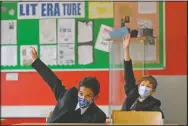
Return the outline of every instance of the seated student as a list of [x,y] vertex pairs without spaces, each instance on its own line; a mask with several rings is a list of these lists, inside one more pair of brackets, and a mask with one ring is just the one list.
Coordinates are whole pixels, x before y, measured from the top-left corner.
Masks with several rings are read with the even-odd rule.
[[164,120],[164,115],[160,108],[161,102],[153,97],[151,96],[155,93],[157,86],[157,81],[154,77],[150,76],[146,76],[141,78],[138,86],[136,84],[134,74],[133,72],[132,61],[130,57],[129,47],[130,45],[130,34],[123,38],[124,57],[124,73],[125,85],[124,87],[127,97],[124,101],[122,108],[122,111],[158,111],[162,113],[162,117]]
[[[53,72],[39,59],[35,48],[30,47],[32,48],[31,55],[33,59],[32,67],[36,70],[43,79],[49,86],[52,90],[54,94],[57,101],[57,103],[53,111],[53,112],[47,121],[47,123],[105,123],[106,119],[106,115],[105,114],[101,109],[96,106],[94,102],[97,98],[100,91],[100,85],[98,81],[95,77],[86,77],[82,79],[79,83],[78,89],[74,87],[68,90],[63,86],[61,82]],[[74,79],[74,77],[71,78]]]

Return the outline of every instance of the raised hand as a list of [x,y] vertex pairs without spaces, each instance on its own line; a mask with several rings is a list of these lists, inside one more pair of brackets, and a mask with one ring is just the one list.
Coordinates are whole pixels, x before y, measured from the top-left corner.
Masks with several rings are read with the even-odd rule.
[[36,49],[34,47],[30,47],[31,49],[31,55],[34,62],[38,57],[38,55]]
[[125,49],[129,48],[130,44],[130,37],[131,39],[130,34],[127,35],[122,38],[123,40],[123,48]]

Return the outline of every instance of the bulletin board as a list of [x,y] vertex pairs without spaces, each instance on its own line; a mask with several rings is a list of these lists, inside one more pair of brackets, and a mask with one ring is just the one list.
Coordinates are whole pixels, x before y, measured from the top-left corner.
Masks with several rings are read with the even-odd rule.
[[[109,52],[94,48],[102,24],[109,27],[114,27],[113,10],[113,2],[94,2],[96,3],[88,2],[2,2],[1,5],[1,68],[2,71],[28,71],[33,70],[30,65],[32,61],[30,54],[30,48],[31,46],[36,48],[38,53],[39,58],[47,64],[51,69],[56,70],[66,71],[77,70],[100,70],[109,68]],[[63,32],[62,34],[59,32]]]
[[[144,43],[140,42],[139,40],[135,41],[131,41],[131,48],[130,55],[132,54],[131,58],[132,58],[135,70],[136,69],[142,69],[143,66],[139,64],[142,64],[144,61],[144,69],[164,69],[166,65],[165,58],[166,53],[165,48],[165,2],[114,2],[114,26],[115,28],[119,28],[123,26],[130,28],[130,30],[138,30],[140,33],[140,27],[145,27],[153,29],[153,34],[154,40],[153,42],[147,41]],[[119,65],[116,66],[119,68],[123,68],[123,63]],[[138,52],[142,53],[140,57],[137,53],[139,53]],[[144,52],[143,49],[143,45],[144,47]],[[139,34],[138,32],[138,36],[139,38]],[[119,55],[121,54],[116,54]]]

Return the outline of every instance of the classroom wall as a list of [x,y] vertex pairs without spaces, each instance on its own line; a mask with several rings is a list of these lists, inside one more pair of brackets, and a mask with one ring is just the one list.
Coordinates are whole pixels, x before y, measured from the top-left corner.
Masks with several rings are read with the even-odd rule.
[[[187,86],[185,80],[187,59],[186,55],[187,49],[187,44],[186,19],[187,11],[186,2],[166,2],[166,64],[166,68],[163,70],[159,70],[145,71],[145,74],[151,74],[156,75],[157,79],[159,79],[159,87],[156,95],[162,102],[162,108],[165,113],[166,121],[170,123],[186,124],[186,111],[187,107],[186,96],[187,90],[185,90]],[[19,72],[19,80],[14,82],[6,81],[5,78],[6,73],[2,72],[1,79],[2,106],[15,107],[19,105],[25,106],[30,105],[35,105],[35,111],[38,104],[39,105],[46,105],[53,106],[55,103],[52,93],[38,74],[34,72],[25,73]],[[96,104],[100,105],[106,112],[108,101],[108,95],[109,71],[97,71],[95,72],[87,71],[85,72],[56,72],[57,76],[62,79],[63,83],[69,87],[72,86],[76,86],[78,82],[82,77],[90,75],[98,78],[101,83],[101,91],[100,97]],[[20,112],[20,109],[15,109],[19,111],[12,112],[10,108],[2,108],[2,115],[11,114],[18,115],[21,113],[25,113],[25,111]],[[173,97],[178,97],[179,95],[178,101]],[[29,82],[24,83],[26,79]],[[24,106],[20,108],[24,110]],[[43,113],[46,113],[45,109]]]
[[187,123],[187,75],[186,77],[187,71],[187,22],[186,24],[187,20],[186,18],[187,14],[187,7],[185,2],[167,2],[166,5],[166,59],[167,57],[166,64],[166,69],[163,70],[145,71],[145,74],[150,74],[155,75],[156,79],[157,79],[159,84],[158,86],[157,93],[154,95],[161,100],[162,104],[161,108],[163,111],[165,115],[165,121],[166,123],[177,124],[186,125]]
[[187,71],[187,22],[186,24],[187,20],[186,18],[187,14],[187,7],[185,2],[167,2],[166,5],[166,59],[167,57],[166,64],[166,69],[163,70],[145,71],[145,74],[150,74],[155,75],[156,79],[157,79],[159,84],[158,86],[157,93],[154,95],[161,100],[162,104],[161,108],[163,111],[165,115],[165,123],[186,125],[187,123],[187,75],[186,77]]
[[186,67],[187,65],[187,24],[187,9],[186,2],[166,2],[166,10],[165,8],[166,14],[165,13],[166,20],[165,18],[166,21],[165,23],[166,29],[166,68],[163,70],[156,70],[146,71],[147,73],[145,74],[162,75],[186,75],[187,71]]
[[165,121],[166,123],[175,124],[179,124],[183,125],[187,124],[187,76],[185,75],[175,75],[177,76],[165,75],[161,76],[157,75],[159,76],[154,76],[158,81],[159,85],[157,89],[157,94],[156,92],[155,97],[161,100],[162,106],[161,104],[161,109],[163,110],[165,117]]

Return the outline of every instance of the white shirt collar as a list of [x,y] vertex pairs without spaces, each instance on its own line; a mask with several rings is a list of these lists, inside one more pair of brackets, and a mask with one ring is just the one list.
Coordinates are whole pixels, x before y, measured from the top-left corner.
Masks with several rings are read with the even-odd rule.
[[137,99],[141,102],[142,102],[147,98],[142,98],[140,97]]
[[76,110],[80,108],[81,110],[81,115],[86,112],[86,111],[88,108],[88,107],[83,109],[81,108],[80,107],[78,102],[77,105],[75,109]]

